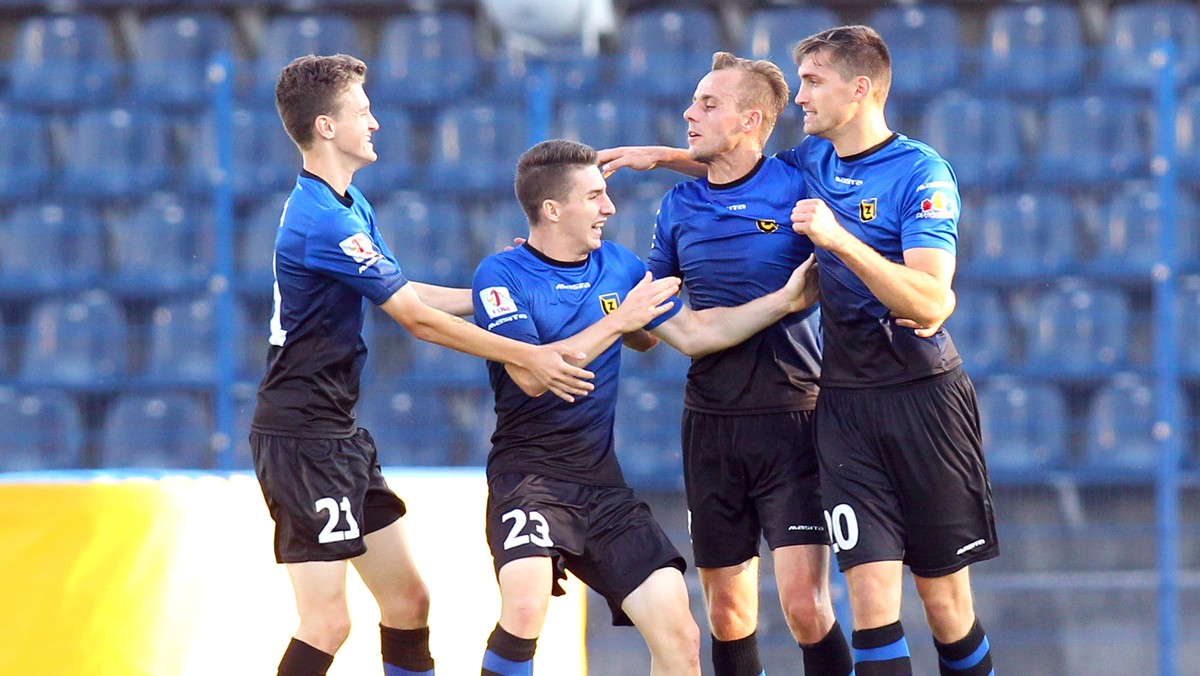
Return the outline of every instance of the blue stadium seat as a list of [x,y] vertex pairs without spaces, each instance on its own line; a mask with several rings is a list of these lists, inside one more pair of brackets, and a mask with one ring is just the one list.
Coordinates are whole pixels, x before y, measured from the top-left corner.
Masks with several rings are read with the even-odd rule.
[[415,156],[412,123],[409,113],[403,109],[383,107],[372,104],[372,113],[379,123],[380,129],[372,133],[371,140],[379,159],[355,172],[353,182],[369,200],[377,199],[388,193],[404,187],[413,175],[421,173],[421,167],[414,167]]
[[33,308],[29,321],[20,367],[20,379],[31,384],[92,384],[126,376],[128,357],[126,318],[123,309],[101,291],[88,291],[73,299],[44,301]]
[[1036,2],[1027,4],[996,4],[988,13],[984,30],[980,85],[988,92],[1002,91],[1019,94],[1050,95],[1074,89],[1081,84],[1086,58],[1086,50],[1079,12],[1073,4],[1053,2]]
[[[1099,225],[1097,254],[1090,263],[1093,270],[1108,275],[1148,277],[1153,265],[1161,259],[1159,255],[1163,213],[1161,197],[1153,184],[1136,182],[1126,184],[1107,198]],[[1197,213],[1195,204],[1185,191],[1178,191],[1175,203],[1175,242],[1173,248],[1176,263],[1189,263],[1195,260],[1197,250],[1195,217]]]
[[1064,396],[1060,390],[1051,384],[1036,382],[1027,382],[1004,377],[990,378],[980,390],[978,398],[985,455],[991,475],[1019,477],[1030,471],[1058,469],[1063,467],[1069,440],[1070,421]]
[[265,349],[249,352],[245,335],[249,329],[244,309],[235,304],[233,317],[218,318],[216,304],[212,298],[203,297],[193,300],[175,300],[160,305],[153,310],[151,317],[149,352],[145,368],[148,379],[210,381],[218,376],[217,333],[232,333],[235,376],[242,379],[261,376],[262,360],[251,357],[261,357]]
[[356,54],[362,51],[351,19],[346,14],[320,13],[303,15],[281,14],[268,19],[263,31],[259,56],[252,66],[254,81],[245,95],[248,105],[257,106],[274,102],[274,89],[281,70],[295,58],[306,55]]
[[594,98],[602,88],[607,89],[610,84],[602,77],[603,57],[586,54],[581,48],[568,46],[556,46],[544,54],[533,55],[522,49],[504,49],[495,66],[493,91],[505,96],[525,91],[530,77],[541,76],[552,89],[554,100],[585,101]]
[[240,383],[234,387],[234,426],[233,453],[232,470],[253,470],[253,464],[252,453],[249,442],[250,428],[256,404],[257,380],[253,383]]
[[1193,89],[1182,98],[1176,120],[1176,140],[1177,168],[1180,176],[1194,186],[1200,186],[1200,89]]
[[7,201],[38,196],[45,189],[51,174],[51,151],[47,122],[37,115],[0,109],[0,165],[5,169],[0,174],[0,198]]
[[136,33],[132,74],[132,92],[142,104],[167,109],[187,109],[204,105],[209,97],[208,67],[217,55],[223,53],[232,59],[235,48],[234,28],[224,16],[211,12],[162,14],[148,18]]
[[384,241],[397,259],[405,276],[412,280],[442,285],[470,287],[475,261],[470,259],[469,237],[466,223],[455,203],[432,204],[415,192],[400,192],[394,194],[382,204],[376,207],[376,221]]
[[[586,144],[597,149],[610,148],[623,145],[656,145],[669,143],[669,139],[658,133],[658,108],[641,101],[626,99],[569,100],[560,106],[552,127],[552,134],[558,138],[564,138]],[[645,176],[632,171],[620,171],[607,178],[609,186],[632,185],[645,180]],[[685,121],[678,119],[675,126],[682,129]]]
[[712,53],[722,48],[723,42],[718,17],[706,8],[653,8],[626,15],[621,29],[623,48],[618,87],[622,93],[640,98],[646,97],[681,104],[690,98],[698,81],[708,72]]
[[628,484],[635,489],[650,490],[683,490],[680,430],[683,411],[683,397],[678,385],[673,383],[666,384],[635,378],[623,378],[620,384],[614,431],[616,453]]
[[88,208],[52,202],[19,202],[17,207],[0,219],[0,272],[0,294],[26,297],[31,293],[50,293],[81,290],[99,284],[104,273],[104,242],[101,222],[94,212]]
[[114,270],[108,281],[113,291],[127,297],[142,297],[168,294],[200,289],[211,274],[215,261],[215,232],[211,212],[205,205],[183,201],[174,195],[160,193],[141,203],[129,213],[119,212],[108,219],[107,227],[113,258]]
[[1097,186],[1144,175],[1148,167],[1148,147],[1143,125],[1148,112],[1145,108],[1127,100],[1092,96],[1053,99],[1049,104],[1038,145],[1037,165],[1034,178],[1046,184],[1072,186]]
[[79,114],[69,130],[68,146],[70,150],[65,157],[64,188],[73,195],[98,200],[136,197],[164,187],[168,177],[169,127],[164,117],[158,113],[115,108],[87,110]]
[[1200,72],[1200,13],[1193,3],[1169,2],[1138,2],[1114,6],[1109,20],[1109,26],[1101,52],[1101,75],[1109,84],[1131,88],[1148,89],[1156,85],[1159,76],[1151,57],[1163,42],[1171,41],[1176,52],[1174,73],[1179,82],[1185,82]]
[[385,20],[380,38],[379,52],[371,64],[367,91],[373,101],[394,106],[431,106],[449,103],[469,94],[476,88],[481,72],[481,60],[476,52],[474,25],[470,16],[452,12],[414,14],[396,14]]
[[1001,295],[993,288],[958,289],[958,304],[953,315],[946,321],[946,326],[966,366],[972,374],[984,374],[1005,368],[1009,363],[1011,353],[1010,338],[1013,326]]
[[83,463],[82,455],[84,435],[79,408],[69,395],[56,391],[39,392],[0,388],[0,435],[4,440],[3,448],[0,452],[0,471],[23,471],[79,469]]
[[[298,150],[288,136],[275,110],[235,108],[231,113],[232,187],[235,197],[242,198],[291,189],[301,168],[301,158]],[[187,152],[186,173],[192,192],[204,193],[220,177],[217,150],[217,126],[214,116],[206,115],[190,130]]]
[[1200,341],[1196,340],[1200,333],[1200,276],[1185,276],[1180,279],[1175,318],[1177,331],[1176,338],[1179,351],[1179,365],[1182,372],[1190,377],[1200,375]]
[[410,374],[413,382],[429,385],[437,385],[449,387],[468,387],[488,386],[488,373],[484,359],[422,340],[411,341],[412,367]]
[[919,99],[923,102],[958,85],[962,45],[957,14],[953,8],[947,6],[921,4],[909,6],[892,5],[879,9],[871,14],[868,24],[875,28],[887,43],[893,64],[893,78],[890,90],[891,96],[903,100]]
[[766,7],[755,9],[749,14],[744,30],[739,56],[756,59],[765,59],[774,62],[782,70],[793,90],[797,84],[797,65],[792,56],[792,49],[801,38],[842,24],[834,11],[825,7],[813,6],[797,6],[793,7]]
[[380,464],[386,466],[439,466],[452,464],[456,445],[460,443],[450,422],[451,413],[437,390],[421,387],[406,387],[401,385],[387,388],[377,386],[362,395],[357,409],[358,424],[370,431],[376,442]]
[[[1153,431],[1156,422],[1154,385],[1140,376],[1119,373],[1095,393],[1088,408],[1087,435],[1083,464],[1085,468],[1122,473],[1152,473],[1158,465],[1158,444]],[[1186,407],[1186,397],[1179,391],[1176,401]],[[1181,439],[1188,439],[1186,428],[1175,431]]]
[[1067,278],[1045,294],[1037,301],[1027,327],[1027,367],[1046,374],[1074,376],[1092,376],[1125,366],[1129,349],[1129,328],[1131,324],[1129,302],[1124,293],[1117,288],[1101,285],[1091,285]]
[[644,260],[648,256],[653,239],[657,212],[667,188],[660,184],[642,182],[628,189],[618,186],[609,191],[618,211],[609,218],[604,230],[604,238],[621,244],[632,251]]
[[962,240],[969,241],[968,252],[961,265],[962,271],[989,276],[1005,277],[1020,276],[1050,276],[1064,273],[1075,263],[1076,247],[1075,211],[1069,199],[1062,193],[1048,192],[1002,192],[989,195],[968,228],[961,233]]
[[527,146],[524,114],[518,108],[470,102],[444,110],[438,117],[434,131],[433,148],[429,177],[431,186],[439,190],[462,194],[510,192],[517,160]]
[[21,22],[12,59],[11,100],[21,105],[36,110],[71,109],[106,101],[112,98],[118,65],[113,39],[105,19],[91,14],[68,15],[33,15]]
[[368,356],[362,376],[364,390],[372,388],[376,382],[388,385],[395,382],[412,370],[412,344],[418,340],[382,310],[368,307],[364,317],[364,325],[362,335],[368,349]]
[[1009,100],[996,98],[974,98],[961,95],[950,94],[936,97],[925,109],[920,139],[931,146],[950,162],[961,185],[969,187],[984,186],[994,189],[1009,184],[1016,175],[1021,163],[1020,133],[1017,109]]
[[274,281],[273,261],[275,240],[279,227],[284,205],[288,197],[288,193],[280,193],[262,200],[239,222],[236,256],[237,283],[240,293],[267,297],[271,294]]
[[213,430],[211,417],[204,404],[191,395],[170,393],[161,395],[120,395],[115,399],[105,417],[100,465],[104,468],[143,469],[207,469],[213,467],[212,440]]
[[529,232],[528,220],[521,207],[513,196],[501,196],[486,203],[474,205],[470,210],[464,210],[471,239],[480,258],[502,251],[506,247],[512,246],[514,237],[527,237]]

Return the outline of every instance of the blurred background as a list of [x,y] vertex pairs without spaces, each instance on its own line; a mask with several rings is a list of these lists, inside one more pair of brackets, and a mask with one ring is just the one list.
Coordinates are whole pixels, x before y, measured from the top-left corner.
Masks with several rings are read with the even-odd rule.
[[[1186,2],[885,2],[643,1],[312,0],[308,1],[0,0],[0,437],[0,471],[201,469],[224,472],[249,469],[248,424],[265,357],[274,232],[300,162],[272,107],[278,69],[299,54],[346,52],[367,60],[380,160],[355,175],[407,276],[430,283],[469,287],[475,263],[527,230],[510,188],[516,156],[536,140],[565,136],[599,148],[628,144],[684,144],[682,112],[716,49],[777,62],[796,86],[790,47],[802,36],[842,23],[869,23],[889,42],[896,70],[888,112],[892,128],[929,143],[952,162],[962,190],[957,311],[948,324],[978,389],[1002,538],[1002,557],[974,568],[979,610],[1001,670],[1011,674],[1174,674],[1200,671],[1200,278],[1197,201],[1200,184],[1200,8]],[[483,362],[414,340],[384,315],[369,309],[366,337],[371,353],[358,414],[389,466],[482,466],[494,418]],[[627,476],[688,555],[678,442],[686,357],[663,349],[625,356],[616,443]],[[645,255],[661,195],[682,176],[660,171],[612,176],[610,190],[618,209],[605,235]],[[646,674],[649,656],[632,630],[611,630],[603,603],[591,603],[588,638],[592,674]],[[770,673],[796,673],[800,657],[778,610],[768,556],[764,563],[760,643]],[[909,587],[904,616],[917,664],[935,663],[920,609]],[[803,138],[794,104],[782,117],[767,150],[787,149]],[[695,615],[705,625],[697,580],[688,572]]]

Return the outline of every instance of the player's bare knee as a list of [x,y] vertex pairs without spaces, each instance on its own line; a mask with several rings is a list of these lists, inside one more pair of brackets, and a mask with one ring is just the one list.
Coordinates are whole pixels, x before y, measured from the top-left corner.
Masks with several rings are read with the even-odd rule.
[[323,651],[331,654],[335,653],[348,638],[351,628],[351,619],[347,613],[331,613],[313,614],[301,618],[300,627],[296,634],[297,638]]
[[409,629],[427,626],[431,602],[428,588],[422,583],[417,583],[407,587],[401,592],[384,599],[380,599],[381,619],[386,626]]

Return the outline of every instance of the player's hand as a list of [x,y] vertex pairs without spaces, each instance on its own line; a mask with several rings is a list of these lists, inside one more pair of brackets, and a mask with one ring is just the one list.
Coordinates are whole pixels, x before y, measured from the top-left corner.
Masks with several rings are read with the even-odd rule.
[[795,269],[782,289],[788,299],[790,306],[789,312],[797,312],[810,307],[818,301],[820,296],[819,287],[818,265],[814,254],[811,255]]
[[[908,318],[899,317],[893,313],[896,325],[908,328],[914,329],[917,336],[923,338],[928,338],[933,336],[940,330],[946,319],[950,316],[949,314],[940,321],[927,326]],[[956,296],[951,289],[950,296],[951,315],[956,306]]]
[[603,176],[607,178],[619,169],[626,168],[642,171],[648,171],[656,168],[661,158],[662,148],[657,146],[622,146],[622,147],[598,150],[598,163]]
[[794,231],[802,235],[808,236],[815,246],[837,252],[840,242],[850,234],[837,222],[835,215],[821,199],[805,199],[796,202],[791,214],[791,218]]
[[521,237],[517,236],[519,237],[514,237],[512,245],[504,247],[502,251],[506,252],[511,251],[516,248],[521,246],[527,241],[526,238]]
[[586,359],[586,354],[561,343],[551,343],[534,347],[531,358],[524,364],[508,364],[506,370],[523,392],[532,397],[536,397],[548,391],[568,402],[574,402],[576,397],[586,396],[595,387],[590,381],[595,374],[572,364],[568,360],[579,360]]
[[642,328],[648,323],[668,310],[672,306],[664,302],[678,293],[681,281],[678,277],[670,276],[655,280],[649,271],[626,295],[620,306],[611,312],[609,316],[612,320],[619,321],[618,330],[624,334],[633,332]]

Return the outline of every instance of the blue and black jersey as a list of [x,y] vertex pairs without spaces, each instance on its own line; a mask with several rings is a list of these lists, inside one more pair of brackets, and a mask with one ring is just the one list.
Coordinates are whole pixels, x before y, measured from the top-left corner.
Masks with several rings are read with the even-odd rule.
[[[804,171],[809,196],[825,201],[841,225],[892,263],[904,264],[904,251],[913,248],[938,248],[956,254],[959,199],[956,178],[949,164],[929,146],[896,133],[884,143],[853,156],[838,158],[831,141],[809,136],[796,147],[777,156]],[[824,346],[822,386],[865,387],[903,383],[950,371],[962,364],[958,352],[945,328],[929,339],[916,337],[914,330],[897,326],[888,309],[835,254],[818,249]]]
[[265,434],[306,438],[349,438],[356,429],[354,410],[359,394],[359,382],[367,351],[361,335],[364,317],[364,299],[380,305],[408,282],[376,227],[374,211],[358,189],[351,185],[341,197],[322,179],[304,170],[284,207],[275,246],[274,312],[271,320],[267,371],[260,386],[251,430]]
[[[592,325],[618,306],[645,274],[645,265],[636,255],[620,245],[606,241],[583,261],[573,264],[550,259],[528,245],[485,258],[477,268],[473,282],[475,321],[486,330],[526,343],[545,344],[567,338]],[[616,407],[621,344],[619,340],[586,365],[595,375],[593,392],[569,404],[549,392],[533,399],[520,390],[499,362],[487,362],[491,383],[495,393],[497,421],[487,465],[489,479],[508,472],[536,474],[589,485],[620,486],[626,485],[613,449],[613,429]],[[646,327],[651,329],[680,311],[677,302],[672,308]]]
[[[711,184],[705,177],[677,185],[662,199],[648,265],[656,278],[674,275],[682,277],[690,307],[696,310],[740,305],[783,287],[796,267],[814,251],[811,241],[791,230],[790,215],[795,202],[806,194],[802,172],[776,158],[763,158],[748,175],[730,184]],[[815,405],[820,368],[820,315],[815,307],[786,317],[737,346],[692,361],[685,392],[685,406],[692,411],[722,415],[760,414],[813,409]]]

